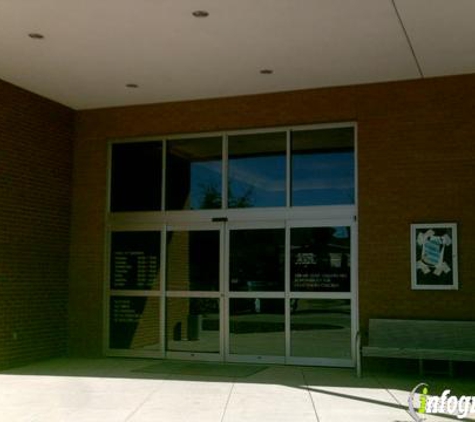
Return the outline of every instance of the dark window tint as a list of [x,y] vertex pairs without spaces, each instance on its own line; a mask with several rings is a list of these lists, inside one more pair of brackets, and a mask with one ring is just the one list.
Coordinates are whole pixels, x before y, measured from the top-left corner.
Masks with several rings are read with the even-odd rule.
[[285,241],[285,233],[284,229],[247,229],[245,230],[231,230],[230,235],[230,284],[229,289],[232,291],[284,291],[284,282],[285,278],[284,267]]
[[353,128],[338,128],[332,129],[301,131],[292,132],[292,148],[291,153],[292,161],[292,206],[323,205],[335,205],[354,204],[355,200],[354,163],[354,139]]
[[111,190],[110,206],[112,212],[119,211],[139,211],[160,210],[161,206],[162,149],[162,144],[159,142],[140,142],[142,143],[119,144],[113,144],[112,151]]
[[311,299],[299,298],[297,299],[291,299],[291,311],[290,322],[291,332],[290,336],[291,352],[291,356],[302,357],[329,358],[351,359],[351,304],[350,300],[344,299]]
[[199,138],[185,140],[167,141],[167,149],[166,208],[170,210],[205,209],[212,209],[221,208],[222,172],[222,138]]
[[228,148],[229,166],[228,199],[228,208],[269,207],[286,206],[286,133],[265,133],[263,134],[239,135],[229,137]]
[[229,348],[231,354],[250,355],[266,355],[281,356],[285,355],[285,303],[283,299],[273,299],[255,297],[251,298],[231,298],[229,302],[230,304],[229,319]]
[[219,291],[220,234],[218,231],[172,231],[167,233],[167,290],[188,291]]

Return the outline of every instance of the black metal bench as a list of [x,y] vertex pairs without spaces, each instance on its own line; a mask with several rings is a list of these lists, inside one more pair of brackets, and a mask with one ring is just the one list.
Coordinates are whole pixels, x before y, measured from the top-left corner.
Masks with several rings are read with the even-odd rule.
[[361,377],[361,356],[368,357],[419,359],[419,372],[423,374],[423,360],[441,360],[449,362],[449,374],[453,376],[453,361],[475,361],[475,321],[447,321],[425,320],[379,319],[369,319],[368,346],[360,347],[358,336],[357,343],[357,374]]

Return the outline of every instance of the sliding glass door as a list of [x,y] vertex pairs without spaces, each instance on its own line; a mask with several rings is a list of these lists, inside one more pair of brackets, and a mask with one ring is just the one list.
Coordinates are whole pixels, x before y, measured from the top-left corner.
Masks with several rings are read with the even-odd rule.
[[222,360],[223,340],[223,306],[222,283],[223,229],[221,225],[201,226],[171,226],[167,227],[166,248],[166,277],[165,314],[166,353],[168,357],[208,360]]
[[345,222],[288,221],[279,223],[229,223],[226,232],[226,315],[225,334],[226,360],[241,361],[352,366],[352,346],[355,329],[354,288],[354,275],[352,271],[352,224]]
[[285,223],[276,224],[262,223],[229,224],[227,232],[226,263],[227,274],[226,281],[227,312],[226,335],[226,355],[228,360],[285,362],[285,250]]
[[334,364],[340,366],[348,366],[352,361],[353,340],[356,326],[354,258],[353,254],[354,234],[353,224],[342,222],[317,223],[313,222],[291,222],[288,226],[289,256],[289,281],[288,304],[290,309],[288,339],[288,363],[313,364]]
[[108,258],[105,273],[104,350],[109,355],[166,358],[346,366],[354,365],[354,346],[357,329],[356,184],[356,125],[351,123],[169,136],[111,142],[109,153],[109,177],[106,251]]

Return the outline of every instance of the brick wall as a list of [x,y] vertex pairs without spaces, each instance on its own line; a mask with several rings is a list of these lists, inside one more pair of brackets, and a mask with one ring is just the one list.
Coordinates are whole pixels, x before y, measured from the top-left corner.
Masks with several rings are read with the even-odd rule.
[[[474,318],[475,284],[475,194],[475,75],[337,88],[331,88],[242,97],[83,111],[77,114],[76,129],[70,282],[71,348],[75,354],[96,355],[101,354],[103,317],[102,291],[104,267],[107,143],[108,138],[200,132],[346,121],[358,121],[359,294],[361,326],[365,328],[369,317]],[[459,270],[460,290],[451,292],[411,291],[410,286],[410,258],[409,225],[413,222],[445,222],[454,221],[459,224]]]
[[4,82],[0,81],[0,368],[22,364],[30,361],[65,354],[67,342],[67,316],[68,260],[70,213],[72,151],[74,114],[72,110]]
[[[475,319],[473,308],[475,300],[475,183],[475,76],[427,80],[420,83],[404,83],[360,88],[358,98],[359,144],[359,259],[360,309],[362,325],[366,326],[368,317],[405,317],[443,319]],[[460,289],[456,291],[410,291],[410,241],[409,224],[419,222],[458,222],[459,275]]]

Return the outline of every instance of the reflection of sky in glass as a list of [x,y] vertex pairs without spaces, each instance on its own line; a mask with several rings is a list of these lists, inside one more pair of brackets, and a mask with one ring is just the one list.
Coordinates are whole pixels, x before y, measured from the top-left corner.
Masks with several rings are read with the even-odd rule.
[[254,207],[262,207],[285,206],[285,174],[286,170],[285,159],[285,155],[272,155],[270,156],[239,158],[234,158],[230,157],[229,164],[229,178],[230,182],[228,203],[230,207],[235,207],[237,203],[244,198],[248,200],[245,206]]
[[347,227],[343,226],[336,226],[338,227],[334,227],[335,232],[333,233],[333,237],[343,239],[345,239],[349,237],[349,231]]
[[[343,152],[335,152],[304,154],[293,153],[292,162],[292,206],[354,204],[354,154],[351,150]],[[272,155],[268,156],[237,158],[229,157],[229,207],[236,207],[236,203],[242,201],[240,206],[251,207],[262,207],[285,206],[285,176],[286,168],[284,155]],[[221,167],[221,161],[215,161],[191,162],[191,209],[202,209],[205,201],[213,200],[221,203],[222,184]]]
[[[222,180],[221,173],[221,161],[213,161],[199,162],[191,163],[191,178],[190,195],[191,209],[204,209],[203,205],[206,199],[215,201],[221,205]],[[208,191],[208,198],[206,198],[206,194]]]
[[354,203],[354,152],[333,152],[331,153],[325,153],[303,154],[294,153],[292,159],[292,205],[296,206],[315,205],[329,205],[350,204]]

